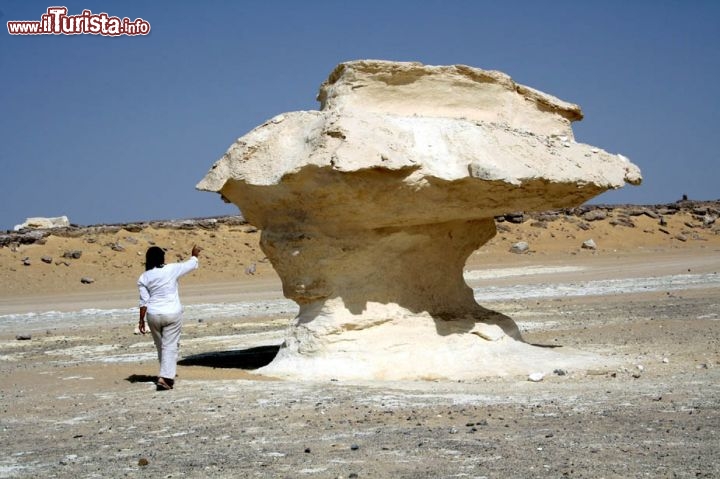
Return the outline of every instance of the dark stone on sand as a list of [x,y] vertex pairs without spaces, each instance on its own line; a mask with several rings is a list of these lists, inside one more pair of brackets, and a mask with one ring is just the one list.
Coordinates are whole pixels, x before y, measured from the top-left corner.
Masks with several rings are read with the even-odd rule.
[[634,223],[629,217],[621,216],[620,217],[614,218],[609,222],[611,225],[616,226],[622,226],[632,228],[636,227]]
[[541,213],[536,215],[536,219],[541,222],[549,223],[557,220],[561,217],[560,216],[559,214],[554,212],[550,212],[546,213]]
[[643,208],[637,208],[635,209],[631,209],[627,211],[627,214],[630,216],[640,216],[645,214],[647,210]]
[[203,229],[210,230],[214,230],[218,228],[218,221],[215,219],[209,219],[205,220],[201,220],[197,222],[197,226]]
[[63,258],[79,259],[82,255],[82,251],[78,250],[74,250],[70,251],[66,251],[63,255]]
[[579,222],[577,225],[578,228],[585,231],[589,230],[592,227],[587,223],[583,222]]
[[596,221],[603,220],[607,218],[607,214],[605,210],[597,209],[589,211],[582,215],[582,218],[587,221]]
[[32,339],[31,334],[19,334],[15,336],[15,339],[20,341],[25,340],[30,340]]
[[521,212],[517,212],[515,213],[511,213],[504,215],[504,219],[509,222],[512,223],[517,224],[521,224],[525,221],[525,217],[523,213]]
[[679,209],[678,207],[673,208],[669,206],[667,207],[661,208],[657,210],[657,213],[662,216],[667,215],[671,215],[677,213]]
[[141,232],[144,228],[144,226],[139,224],[128,224],[123,226],[123,229],[127,231],[132,233],[136,233]]
[[80,280],[82,284],[91,284],[95,282],[95,281],[93,278],[89,277],[82,277],[81,280]]
[[47,264],[51,264],[53,260],[53,258],[49,256],[43,256],[41,259],[41,261]]

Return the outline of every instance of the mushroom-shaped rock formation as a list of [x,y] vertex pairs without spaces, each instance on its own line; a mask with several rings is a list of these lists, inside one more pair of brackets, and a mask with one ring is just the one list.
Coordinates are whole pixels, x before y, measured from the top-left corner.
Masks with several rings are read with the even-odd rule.
[[467,257],[496,234],[494,217],[512,211],[527,211],[576,206],[606,190],[641,182],[640,170],[623,157],[574,141],[571,122],[583,118],[579,107],[517,83],[504,73],[461,66],[427,66],[417,63],[366,60],[339,64],[319,90],[320,110],[280,114],[237,140],[197,186],[201,190],[217,192],[240,208],[247,221],[262,229],[261,246],[282,279],[284,295],[298,303],[300,308],[274,361],[258,371],[275,376],[314,379],[341,378],[366,379],[460,379],[581,367],[598,358],[581,353],[563,354],[524,343],[512,319],[479,306],[462,276]]

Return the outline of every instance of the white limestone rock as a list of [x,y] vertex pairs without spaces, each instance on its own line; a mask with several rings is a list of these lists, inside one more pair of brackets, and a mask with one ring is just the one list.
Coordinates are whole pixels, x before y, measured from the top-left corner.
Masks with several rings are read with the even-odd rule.
[[48,229],[66,227],[71,226],[67,216],[61,216],[59,217],[35,217],[27,218],[25,222],[14,226],[14,231],[19,231],[23,229]]
[[570,356],[524,344],[513,320],[477,305],[461,274],[468,255],[495,235],[494,217],[514,211],[534,211],[577,206],[605,190],[641,182],[640,170],[625,158],[574,141],[570,123],[583,117],[577,106],[513,82],[506,74],[461,66],[436,66],[368,60],[340,64],[320,88],[321,110],[282,113],[237,140],[198,185],[198,189],[215,192],[239,206],[248,221],[262,230],[261,246],[282,279],[284,294],[301,306],[277,358],[260,372],[287,377],[313,378],[464,379],[486,375],[523,374],[562,367],[582,367],[585,355]]
[[597,245],[593,239],[588,239],[583,242],[581,246],[584,249],[592,250],[596,250],[597,249]]

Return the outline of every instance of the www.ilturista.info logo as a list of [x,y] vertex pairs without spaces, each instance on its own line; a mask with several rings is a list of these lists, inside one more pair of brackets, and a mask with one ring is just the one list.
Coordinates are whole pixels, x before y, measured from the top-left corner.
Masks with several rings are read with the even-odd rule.
[[90,10],[84,9],[80,15],[67,15],[67,7],[48,7],[46,13],[42,15],[40,21],[7,21],[8,32],[12,35],[45,35],[49,34],[60,35],[90,34],[107,36],[134,35],[147,35],[151,31],[150,23],[140,18],[133,20],[111,16],[106,13],[93,14]]

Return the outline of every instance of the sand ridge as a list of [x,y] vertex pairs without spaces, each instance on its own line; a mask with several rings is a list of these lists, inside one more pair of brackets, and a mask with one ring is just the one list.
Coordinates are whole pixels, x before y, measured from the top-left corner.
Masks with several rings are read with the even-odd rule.
[[[108,230],[96,227],[76,228],[71,234],[51,232],[46,238],[33,244],[10,244],[0,248],[0,301],[22,298],[80,293],[126,291],[133,296],[137,278],[143,271],[144,253],[150,245],[159,245],[167,250],[166,257],[168,262],[187,259],[193,244],[203,245],[201,268],[182,281],[186,286],[222,283],[251,284],[260,280],[278,281],[277,276],[259,246],[260,230],[239,221],[213,223],[212,229],[184,224],[149,223],[117,226]],[[689,207],[665,216],[666,225],[661,226],[659,219],[642,214],[630,216],[638,207],[620,207],[609,210],[604,220],[584,221],[581,216],[565,214],[526,216],[522,223],[498,222],[498,235],[469,258],[467,266],[473,269],[525,262],[564,261],[578,255],[600,257],[619,254],[638,255],[650,261],[661,254],[682,250],[691,250],[714,255],[720,248],[720,224],[703,225],[699,215],[692,212],[698,207]],[[529,243],[529,254],[519,255],[510,252],[511,245],[521,241]],[[598,247],[593,251],[583,249],[581,243],[592,238]],[[82,253],[79,259],[63,258],[64,253],[78,251]],[[628,227],[613,220],[629,219],[634,226]],[[83,277],[93,278],[93,284],[80,283]]]

